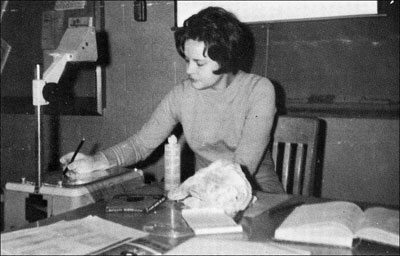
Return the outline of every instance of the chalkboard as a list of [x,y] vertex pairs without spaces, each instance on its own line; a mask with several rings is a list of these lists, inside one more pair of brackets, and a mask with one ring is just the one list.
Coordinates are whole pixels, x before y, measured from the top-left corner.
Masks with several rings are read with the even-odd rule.
[[251,24],[250,27],[255,37],[255,58],[252,71],[270,78],[275,84],[279,98],[278,104],[287,111],[302,111],[340,113],[345,115],[351,113],[373,114],[378,115],[385,114],[398,116],[399,110],[399,24],[398,3],[396,1],[395,12],[384,15],[378,15],[374,17],[360,17],[337,19],[311,20],[257,24]]

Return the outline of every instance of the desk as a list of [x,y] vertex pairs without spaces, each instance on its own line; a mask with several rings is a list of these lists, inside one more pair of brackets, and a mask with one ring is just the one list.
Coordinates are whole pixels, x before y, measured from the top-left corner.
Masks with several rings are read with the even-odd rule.
[[[71,220],[83,218],[89,215],[95,215],[99,217],[137,229],[142,230],[144,225],[153,221],[169,223],[171,217],[168,213],[176,209],[174,217],[178,224],[184,227],[185,223],[180,214],[178,202],[168,201],[161,205],[151,214],[110,213],[106,213],[105,209],[107,202],[101,201],[69,212],[63,213],[44,220],[29,224],[23,227],[24,228],[47,225],[62,220]],[[218,235],[219,237],[224,238],[254,241],[267,241],[279,244],[286,244],[283,242],[272,241],[274,231],[284,219],[294,208],[288,208],[271,214],[267,210],[257,216],[251,217],[246,215],[242,218],[240,223],[243,225],[244,233],[232,235]],[[377,254],[388,254],[399,255],[399,248],[392,247],[375,243],[363,241],[357,247],[352,249],[313,245],[290,244],[292,247],[310,251],[313,254],[320,255],[335,254],[354,255]],[[259,194],[263,199],[263,204],[276,204],[280,202],[287,202],[294,203],[298,202],[311,203],[328,201],[320,198],[296,196],[267,194]],[[152,239],[174,246],[190,238],[192,234],[183,237],[169,238],[158,236],[152,236]],[[163,190],[158,186],[146,186],[146,191],[150,193],[159,193]]]

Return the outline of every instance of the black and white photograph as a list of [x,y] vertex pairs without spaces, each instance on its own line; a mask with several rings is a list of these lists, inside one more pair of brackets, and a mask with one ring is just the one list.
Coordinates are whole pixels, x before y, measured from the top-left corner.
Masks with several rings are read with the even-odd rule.
[[1,0],[1,173],[1,255],[399,255],[399,201],[400,93],[399,74],[400,0],[292,1],[118,0]]

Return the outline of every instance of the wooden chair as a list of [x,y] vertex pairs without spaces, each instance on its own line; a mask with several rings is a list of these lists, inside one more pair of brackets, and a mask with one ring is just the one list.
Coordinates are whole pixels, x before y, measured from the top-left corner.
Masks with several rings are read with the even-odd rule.
[[301,117],[279,116],[277,118],[276,125],[273,137],[272,151],[272,155],[275,165],[275,170],[280,178],[286,192],[291,194],[312,196],[314,187],[314,177],[316,165],[316,158],[318,137],[319,125],[319,120],[316,118]]

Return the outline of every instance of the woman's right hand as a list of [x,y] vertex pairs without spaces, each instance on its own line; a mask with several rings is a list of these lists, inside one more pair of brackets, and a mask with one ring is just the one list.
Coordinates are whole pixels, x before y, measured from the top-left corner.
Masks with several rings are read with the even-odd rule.
[[77,154],[73,162],[71,164],[72,155],[73,157],[74,152],[70,152],[60,158],[60,162],[63,166],[63,170],[68,167],[68,171],[65,175],[71,179],[78,179],[89,176],[93,172],[99,170],[103,170],[108,168],[108,162],[105,157],[97,156],[91,156],[80,153]]

